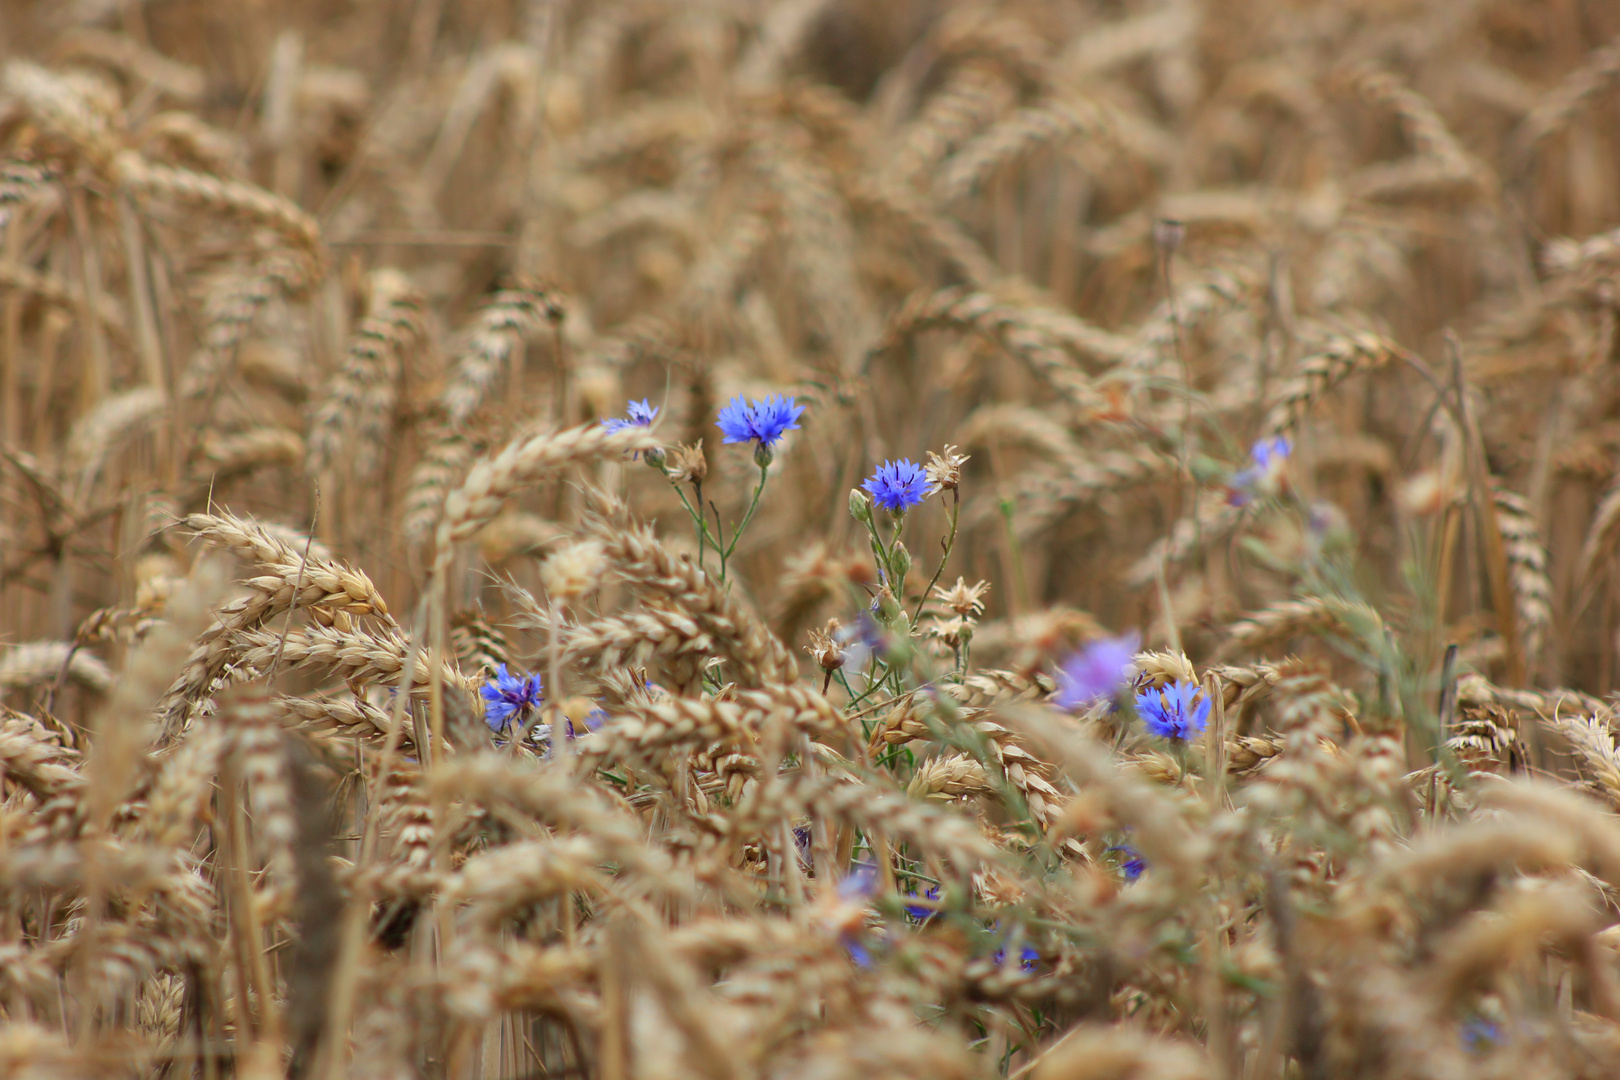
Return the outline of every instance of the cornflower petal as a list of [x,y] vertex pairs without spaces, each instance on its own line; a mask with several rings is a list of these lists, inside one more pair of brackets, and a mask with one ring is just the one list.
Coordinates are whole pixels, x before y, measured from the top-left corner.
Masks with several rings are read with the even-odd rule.
[[1140,635],[1134,631],[1118,637],[1099,639],[1088,644],[1066,661],[1058,673],[1059,691],[1054,701],[1060,708],[1071,709],[1087,706],[1100,699],[1112,697],[1128,677],[1129,669],[1140,646]]
[[611,418],[601,421],[609,431],[615,432],[634,427],[649,427],[659,412],[659,407],[650,405],[648,398],[637,402],[628,402],[626,410],[628,418]]
[[764,447],[772,447],[785,431],[799,429],[797,421],[804,411],[804,406],[795,404],[795,398],[774,395],[758,401],[750,401],[739,395],[721,409],[716,422],[724,434],[723,442],[727,444],[753,441]]
[[[924,924],[939,913],[935,907],[918,904],[906,904],[904,910],[910,918]],[[940,894],[940,886],[934,885],[921,894],[921,898],[937,902]],[[913,892],[908,895],[915,898],[919,895]]]
[[874,504],[895,513],[901,513],[923,502],[930,492],[931,484],[923,467],[906,459],[895,461],[885,461],[862,486],[871,496]]
[[1135,700],[1136,708],[1150,734],[1170,740],[1183,741],[1202,732],[1206,726],[1211,704],[1198,685],[1177,680],[1164,688],[1146,690],[1138,693]]
[[504,663],[497,666],[494,677],[480,688],[480,695],[486,703],[485,718],[492,731],[498,733],[507,727],[512,718],[538,706],[543,699],[543,683],[540,675],[512,675]]
[[1230,486],[1229,503],[1238,506],[1246,506],[1258,496],[1276,493],[1279,477],[1292,449],[1291,441],[1284,435],[1258,440],[1251,449],[1250,465],[1234,474]]

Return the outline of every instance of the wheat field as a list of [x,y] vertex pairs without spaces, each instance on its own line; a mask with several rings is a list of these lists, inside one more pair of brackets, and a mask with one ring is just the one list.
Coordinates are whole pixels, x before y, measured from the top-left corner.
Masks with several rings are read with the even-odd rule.
[[1620,1077],[1620,21],[1605,0],[8,0],[0,5],[0,1078],[786,1080],[1438,1080]]

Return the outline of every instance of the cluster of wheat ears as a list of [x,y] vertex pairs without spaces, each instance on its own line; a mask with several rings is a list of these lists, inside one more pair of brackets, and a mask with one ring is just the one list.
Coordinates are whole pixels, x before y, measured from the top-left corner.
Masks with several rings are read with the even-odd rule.
[[1242,1080],[1620,1076],[1620,568],[1620,8],[1602,0],[145,0],[0,4],[0,1077],[389,1078]]

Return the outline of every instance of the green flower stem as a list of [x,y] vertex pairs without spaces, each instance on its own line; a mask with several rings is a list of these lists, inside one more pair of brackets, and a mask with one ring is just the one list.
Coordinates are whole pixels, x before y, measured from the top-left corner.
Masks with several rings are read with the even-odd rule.
[[875,519],[875,512],[872,519],[866,523],[870,543],[876,564],[886,577],[890,574],[890,556],[888,548],[884,544]]
[[951,555],[958,530],[960,503],[959,491],[953,489],[953,503],[950,515],[950,526],[948,535],[944,543],[944,551],[940,562],[932,578],[923,592],[912,618],[912,625],[916,624],[920,618],[921,612],[931,592],[940,579]]
[[[859,704],[887,683],[890,675],[889,669],[874,657],[873,662],[874,666],[880,666],[884,668],[882,676],[875,679],[869,674],[867,675],[868,681],[868,688],[858,696],[853,696],[851,701],[846,705],[846,709],[851,708]],[[846,689],[850,689],[846,679],[845,684]]]
[[759,505],[768,475],[768,466],[761,464],[759,481],[754,491],[751,503],[743,519],[735,528],[730,543],[720,550],[720,581],[725,582],[727,563],[743,533],[748,527]]
[[[705,548],[707,543],[713,543],[718,552],[719,546],[709,535],[706,520],[693,506],[678,483],[672,481],[672,485],[693,523],[699,547],[698,554],[698,564],[700,568],[704,568]],[[699,491],[698,498],[701,506],[701,495]]]

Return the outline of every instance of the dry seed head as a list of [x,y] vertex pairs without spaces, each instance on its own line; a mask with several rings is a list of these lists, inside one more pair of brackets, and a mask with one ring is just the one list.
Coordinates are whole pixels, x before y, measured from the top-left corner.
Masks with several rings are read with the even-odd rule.
[[838,633],[842,626],[838,619],[834,618],[829,620],[824,629],[810,631],[806,651],[822,669],[829,672],[841,668],[845,662],[844,650],[838,643]]
[[926,632],[930,637],[935,638],[954,648],[960,648],[969,643],[976,627],[976,621],[970,617],[958,615],[949,619],[930,622],[926,628]]
[[981,580],[971,586],[967,585],[964,578],[959,577],[952,587],[935,586],[932,596],[943,603],[960,617],[975,616],[982,614],[984,610],[983,598],[990,588],[990,582]]
[[701,483],[708,475],[708,466],[701,442],[679,445],[667,455],[667,473],[674,482]]
[[936,490],[955,490],[960,486],[962,466],[971,456],[957,453],[957,446],[946,444],[943,455],[928,450],[924,470],[930,484]]

